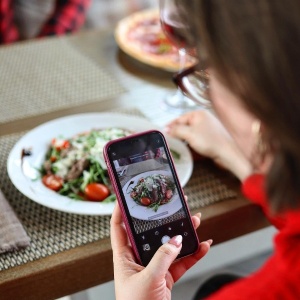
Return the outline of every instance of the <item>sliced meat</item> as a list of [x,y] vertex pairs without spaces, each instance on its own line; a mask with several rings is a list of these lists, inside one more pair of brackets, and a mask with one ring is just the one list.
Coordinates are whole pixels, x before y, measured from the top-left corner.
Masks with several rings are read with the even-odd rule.
[[153,185],[152,195],[151,199],[151,203],[154,203],[158,201],[158,187],[155,185]]
[[66,177],[67,182],[68,181],[73,180],[78,178],[89,165],[89,162],[87,158],[83,158],[79,160],[78,160],[72,167],[68,173]]
[[46,174],[52,174],[51,168],[52,166],[52,164],[50,160],[46,160],[43,164],[43,168],[44,168]]

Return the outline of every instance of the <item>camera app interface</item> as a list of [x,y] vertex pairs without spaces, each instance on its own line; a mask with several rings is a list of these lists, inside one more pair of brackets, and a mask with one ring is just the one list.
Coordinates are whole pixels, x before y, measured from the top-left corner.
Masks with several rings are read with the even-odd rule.
[[131,223],[134,231],[138,249],[142,260],[144,264],[148,263],[153,255],[160,246],[174,236],[180,234],[185,238],[192,234],[189,222],[186,218],[187,214],[180,198],[168,160],[164,147],[158,147],[125,157],[118,158],[113,161],[114,165],[124,197],[125,203],[131,217]]

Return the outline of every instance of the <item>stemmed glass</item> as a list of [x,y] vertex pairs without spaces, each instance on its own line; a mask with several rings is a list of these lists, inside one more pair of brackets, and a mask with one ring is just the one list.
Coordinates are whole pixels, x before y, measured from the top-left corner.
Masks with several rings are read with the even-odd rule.
[[[180,18],[178,10],[176,6],[176,0],[159,0],[160,19],[163,31],[166,36],[175,47],[178,48],[179,56],[179,72],[184,70],[186,65],[187,59],[188,54],[186,48],[187,44],[185,39],[186,27]],[[164,99],[164,103],[167,108],[172,108],[177,110],[177,112],[183,112],[195,108],[196,104],[183,94],[179,88],[178,88],[176,93],[169,95]]]

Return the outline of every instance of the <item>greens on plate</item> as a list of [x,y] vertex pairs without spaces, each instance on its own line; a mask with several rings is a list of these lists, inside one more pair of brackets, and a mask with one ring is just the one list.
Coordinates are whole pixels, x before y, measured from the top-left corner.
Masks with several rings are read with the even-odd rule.
[[111,193],[111,187],[106,167],[103,156],[103,147],[108,141],[126,136],[132,133],[127,130],[119,128],[107,128],[105,129],[94,129],[67,139],[63,137],[59,137],[52,139],[44,161],[40,171],[43,184],[50,189],[60,194],[73,199],[91,201],[99,201],[108,202],[115,201],[115,195]]

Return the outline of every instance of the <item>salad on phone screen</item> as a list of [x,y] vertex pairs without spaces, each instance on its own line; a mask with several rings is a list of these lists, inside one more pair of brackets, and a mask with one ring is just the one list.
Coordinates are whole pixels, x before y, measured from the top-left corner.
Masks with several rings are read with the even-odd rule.
[[115,201],[116,197],[111,192],[111,187],[106,167],[103,156],[103,147],[108,141],[130,135],[133,132],[119,128],[108,128],[104,129],[92,129],[91,131],[78,134],[68,139],[61,137],[53,138],[50,145],[40,171],[43,184],[48,188],[60,194],[73,199],[88,201],[110,202]]
[[152,209],[156,212],[160,206],[170,202],[172,198],[175,191],[175,185],[171,178],[165,175],[161,174],[154,174],[144,178],[140,178],[138,182],[132,189],[130,193],[131,198],[139,205],[146,206]]

